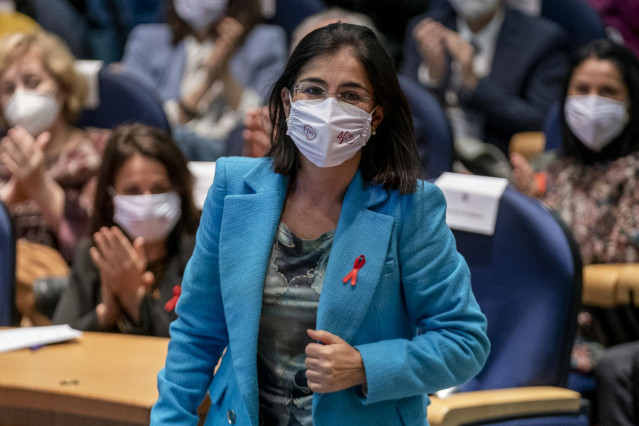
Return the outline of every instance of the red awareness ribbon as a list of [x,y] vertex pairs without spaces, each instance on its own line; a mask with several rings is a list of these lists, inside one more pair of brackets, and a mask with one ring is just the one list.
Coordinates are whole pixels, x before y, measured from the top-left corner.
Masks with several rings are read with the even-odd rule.
[[181,293],[181,285],[177,285],[173,287],[173,296],[164,306],[165,311],[169,312],[174,311],[180,295]]
[[358,271],[363,267],[366,261],[364,255],[362,254],[356,258],[353,268],[343,279],[343,283],[347,283],[350,278],[351,281],[351,286],[355,286],[356,284]]

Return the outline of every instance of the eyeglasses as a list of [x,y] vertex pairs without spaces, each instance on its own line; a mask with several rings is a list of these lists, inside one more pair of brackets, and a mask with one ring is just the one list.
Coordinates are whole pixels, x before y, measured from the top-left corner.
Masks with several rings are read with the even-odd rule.
[[297,93],[302,100],[323,100],[327,99],[328,95],[334,95],[337,100],[350,104],[355,105],[362,103],[367,103],[375,99],[366,95],[367,92],[363,89],[352,88],[344,89],[336,93],[329,92],[323,87],[314,83],[306,82],[297,83],[293,88],[293,92]]

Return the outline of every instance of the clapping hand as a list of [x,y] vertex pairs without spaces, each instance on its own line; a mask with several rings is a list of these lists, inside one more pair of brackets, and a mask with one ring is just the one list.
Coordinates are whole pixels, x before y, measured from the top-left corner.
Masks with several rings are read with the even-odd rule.
[[44,148],[50,140],[51,136],[50,132],[43,132],[36,138],[19,125],[7,131],[7,136],[3,138],[0,150],[0,158],[11,173],[13,181],[12,188],[17,191],[18,188],[23,191],[27,192],[27,196],[34,197],[42,191],[45,186],[46,173]]
[[418,50],[423,60],[428,67],[430,78],[435,81],[439,81],[445,74],[447,65],[447,60],[446,55],[449,54],[460,65],[462,76],[462,83],[466,89],[474,89],[477,84],[477,80],[474,70],[473,63],[476,51],[473,46],[456,32],[435,21],[430,18],[426,18],[417,24],[412,33],[417,43]]
[[109,312],[113,312],[113,307],[109,303],[118,302],[120,308],[126,311],[134,321],[139,321],[139,307],[147,289],[153,282],[154,276],[150,271],[146,271],[147,261],[144,249],[144,242],[142,238],[137,238],[132,244],[118,227],[114,226],[110,228],[104,227],[94,234],[95,246],[90,249],[90,255],[100,272],[101,284],[104,288],[103,296],[114,297],[108,300],[103,300]]
[[432,80],[437,82],[445,75],[447,64],[446,55],[445,38],[446,34],[449,30],[439,22],[435,21],[430,18],[426,18],[418,23],[414,29],[412,34],[417,43],[418,50],[423,60],[428,67],[429,76]]

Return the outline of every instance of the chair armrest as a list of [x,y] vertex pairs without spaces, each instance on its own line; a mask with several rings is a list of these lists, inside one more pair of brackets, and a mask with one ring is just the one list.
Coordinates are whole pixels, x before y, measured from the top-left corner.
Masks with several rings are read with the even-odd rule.
[[547,414],[570,413],[579,413],[582,398],[579,393],[564,388],[544,386],[514,388],[457,393],[445,398],[432,397],[428,412],[428,420],[431,425],[452,426],[491,420],[496,420],[529,415],[536,416]]
[[632,304],[635,306],[639,306],[639,263],[634,263],[632,264],[624,264],[620,265],[618,282],[616,296],[618,305],[624,305]]
[[583,278],[582,301],[583,305],[588,306],[606,308],[611,308],[617,306],[617,288],[619,280],[620,269],[625,265],[621,264],[594,264],[592,265],[586,265],[583,269]]
[[583,268],[583,284],[582,299],[583,305],[604,308],[612,308],[617,306],[633,304],[639,307],[639,263],[617,263],[615,264],[602,264],[588,265]]
[[534,132],[518,132],[513,135],[509,143],[509,152],[516,152],[521,154],[529,161],[536,156],[543,152],[546,144],[545,136],[543,132]]

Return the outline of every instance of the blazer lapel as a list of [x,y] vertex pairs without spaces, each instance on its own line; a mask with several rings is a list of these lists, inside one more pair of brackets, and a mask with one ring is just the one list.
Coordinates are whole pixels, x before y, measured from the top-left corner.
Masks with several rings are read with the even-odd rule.
[[[346,195],[331,250],[319,303],[316,328],[334,333],[349,343],[359,327],[371,301],[382,272],[387,253],[394,220],[391,216],[369,210],[371,206],[385,200],[387,196],[386,191],[373,191],[365,188],[359,171],[351,183]],[[354,263],[360,255],[365,255],[365,262],[357,274],[356,284],[351,286],[351,280],[344,284],[343,280],[354,268]]]
[[255,193],[226,196],[224,200],[224,213],[221,226],[219,252],[221,288],[229,337],[229,345],[232,351],[234,368],[239,387],[250,415],[255,424],[258,417],[257,394],[256,356],[259,326],[262,304],[263,284],[270,251],[279,221],[286,193],[288,179],[280,175],[272,173],[269,167],[256,167],[247,177],[245,182]]

